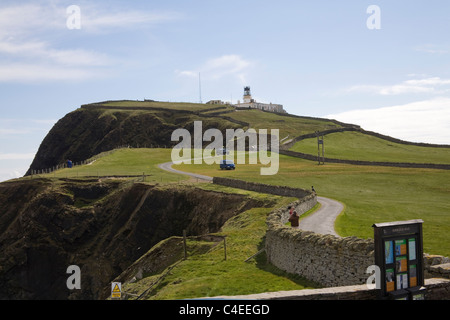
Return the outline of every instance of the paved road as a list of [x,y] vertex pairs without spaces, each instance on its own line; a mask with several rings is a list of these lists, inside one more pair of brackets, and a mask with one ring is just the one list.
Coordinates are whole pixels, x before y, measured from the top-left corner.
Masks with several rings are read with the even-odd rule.
[[333,235],[338,236],[334,228],[334,223],[338,215],[343,211],[344,207],[340,202],[327,198],[318,196],[317,199],[321,206],[317,211],[305,218],[301,220],[299,225],[302,230],[312,231],[317,233],[324,234],[329,234]]
[[[334,224],[335,220],[345,207],[339,202],[328,198],[317,196],[318,201],[321,205],[320,209],[300,221],[300,229],[308,231],[311,231],[322,234],[329,234],[338,236],[334,229]],[[159,168],[166,171],[190,176],[202,180],[211,181],[214,179],[208,176],[177,170],[172,168],[173,162],[167,162],[158,165]]]
[[193,173],[187,172],[182,171],[178,170],[172,168],[173,162],[168,162],[160,164],[159,163],[158,167],[163,170],[175,173],[192,176],[192,177],[208,181],[212,181],[214,179],[211,177],[207,176]]

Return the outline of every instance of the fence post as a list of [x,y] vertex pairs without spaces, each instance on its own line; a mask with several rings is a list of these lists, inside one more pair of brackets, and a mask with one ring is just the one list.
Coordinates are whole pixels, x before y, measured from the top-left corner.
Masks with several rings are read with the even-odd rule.
[[187,259],[187,252],[186,237],[186,230],[183,230],[183,241],[184,255],[184,259]]
[[227,258],[227,254],[226,241],[226,235],[224,238],[224,259],[226,262]]

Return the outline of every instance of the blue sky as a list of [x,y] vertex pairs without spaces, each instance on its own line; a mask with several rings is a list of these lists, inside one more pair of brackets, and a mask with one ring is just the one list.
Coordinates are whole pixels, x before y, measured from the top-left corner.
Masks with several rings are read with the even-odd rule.
[[[242,98],[243,87],[249,85],[256,100],[283,104],[288,113],[310,116],[328,117],[360,125],[364,128],[411,141],[450,144],[450,4],[448,0],[410,1],[349,0],[287,1],[248,0],[244,1],[159,0],[145,1],[1,1],[0,12],[0,181],[23,175],[30,164],[42,140],[56,121],[82,104],[105,100],[126,99],[196,102],[200,100],[197,74],[201,74],[201,100],[220,99],[235,102]],[[73,4],[80,9],[79,28],[69,28],[73,11],[66,11]],[[376,18],[381,29],[370,29],[366,24]],[[379,7],[379,16],[367,10],[372,4]]]

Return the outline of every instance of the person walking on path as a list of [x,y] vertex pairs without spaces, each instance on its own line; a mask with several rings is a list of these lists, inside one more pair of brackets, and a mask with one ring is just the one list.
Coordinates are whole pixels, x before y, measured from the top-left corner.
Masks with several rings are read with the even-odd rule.
[[298,229],[299,227],[299,216],[296,211],[293,211],[292,215],[289,218],[289,222],[291,223],[291,227],[294,228]]

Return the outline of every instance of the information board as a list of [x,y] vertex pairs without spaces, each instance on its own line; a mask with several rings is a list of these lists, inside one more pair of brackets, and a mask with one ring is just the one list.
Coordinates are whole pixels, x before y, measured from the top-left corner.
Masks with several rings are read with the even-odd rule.
[[374,224],[375,252],[375,263],[380,269],[381,275],[380,298],[385,299],[392,297],[400,299],[406,298],[405,294],[417,291],[418,290],[410,290],[413,288],[417,289],[424,285],[423,258],[422,220],[411,220],[404,221]]

